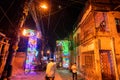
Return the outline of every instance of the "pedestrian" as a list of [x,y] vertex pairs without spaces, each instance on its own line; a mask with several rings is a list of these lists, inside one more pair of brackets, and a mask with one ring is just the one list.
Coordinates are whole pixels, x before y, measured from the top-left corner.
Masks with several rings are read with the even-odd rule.
[[56,64],[52,58],[50,58],[50,62],[47,64],[46,73],[46,80],[54,80],[55,76],[56,68]]
[[73,80],[77,80],[77,67],[75,62],[71,67]]

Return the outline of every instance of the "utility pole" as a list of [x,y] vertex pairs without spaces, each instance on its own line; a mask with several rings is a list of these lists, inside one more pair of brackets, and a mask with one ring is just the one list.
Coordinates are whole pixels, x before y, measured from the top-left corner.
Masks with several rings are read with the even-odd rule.
[[24,4],[23,11],[23,13],[21,14],[23,14],[21,18],[20,19],[19,23],[18,24],[18,29],[19,29],[17,33],[17,39],[14,40],[16,41],[11,41],[9,52],[6,64],[5,63],[4,71],[2,73],[0,80],[4,80],[5,78],[9,78],[11,76],[12,72],[12,64],[14,61],[15,56],[18,49],[18,45],[20,41],[20,34],[21,28],[22,28],[27,16],[28,16],[28,10],[29,12],[28,6],[31,1],[32,3],[32,0],[26,0]]
[[[40,27],[37,19],[36,13],[34,12],[35,8],[34,10],[35,7],[30,5],[34,4],[33,1],[34,0],[25,0],[23,10],[22,15],[19,21],[18,26],[18,31],[16,35],[16,38],[10,42],[13,44],[9,46],[12,46],[10,47],[11,49],[8,56],[7,62],[4,69],[2,76],[2,79],[0,80],[2,80],[7,77],[7,76],[9,73],[11,77],[12,69],[12,67],[16,53],[18,49],[18,45],[20,41],[20,34],[25,21],[26,21],[26,17],[28,16],[28,12],[32,11],[30,12],[34,11],[32,12],[36,14],[35,15],[33,14],[32,16],[35,22],[36,26],[40,33],[41,33],[41,31],[39,28]],[[47,6],[45,7],[44,5],[43,9],[44,7],[47,8]],[[3,75],[8,74],[5,76]],[[10,65],[11,68],[9,68]],[[43,34],[39,34],[41,35]]]
[[[29,0],[27,0],[26,0],[24,4],[22,16],[20,19],[19,23],[18,24],[18,30],[17,35],[17,39],[14,45],[13,46],[14,54],[13,55],[11,65],[13,62],[15,57],[13,56],[15,56],[18,49],[18,45],[20,41],[20,36],[21,30],[23,26],[27,16],[28,16],[29,9],[28,8]],[[29,1],[33,1],[31,0]]]

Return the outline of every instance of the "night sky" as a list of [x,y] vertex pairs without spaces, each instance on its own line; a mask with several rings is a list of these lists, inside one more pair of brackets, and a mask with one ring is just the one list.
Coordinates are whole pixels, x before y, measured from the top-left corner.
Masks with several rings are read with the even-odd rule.
[[[37,15],[38,21],[41,28],[42,25],[42,33],[44,37],[44,38],[48,40],[48,44],[52,46],[53,48],[55,41],[55,40],[60,39],[64,39],[64,38],[69,36],[69,34],[73,31],[75,27],[73,26],[76,22],[78,19],[79,14],[81,13],[84,7],[85,1],[87,0],[48,0],[48,5],[49,3],[51,7],[50,11],[47,12],[43,14],[43,12],[41,12],[41,16],[38,16],[39,14],[38,12]],[[7,36],[11,38],[15,38],[16,35],[18,31],[18,24],[22,15],[24,14],[22,14],[24,3],[25,0],[0,0],[0,32],[2,32],[7,35]],[[29,11],[29,13],[24,24],[25,27],[33,29],[36,29],[34,20],[33,19],[30,13]],[[44,0],[34,0],[32,1],[39,2]],[[39,17],[43,16],[42,17],[42,18]]]

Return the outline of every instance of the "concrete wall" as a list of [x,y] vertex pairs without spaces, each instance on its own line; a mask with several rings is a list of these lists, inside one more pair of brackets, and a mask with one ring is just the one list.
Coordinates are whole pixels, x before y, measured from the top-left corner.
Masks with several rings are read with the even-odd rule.
[[26,66],[24,66],[26,54],[23,52],[19,52],[17,53],[16,54],[14,60],[12,64],[13,68],[12,70],[12,74],[13,76],[23,74],[24,72],[24,67]]

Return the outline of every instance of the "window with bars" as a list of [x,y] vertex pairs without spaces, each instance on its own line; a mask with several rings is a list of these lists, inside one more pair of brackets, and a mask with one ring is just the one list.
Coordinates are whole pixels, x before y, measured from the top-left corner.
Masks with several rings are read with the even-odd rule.
[[93,60],[92,56],[85,56],[85,65],[88,67],[92,67],[93,65]]
[[84,56],[84,63],[87,68],[91,68],[94,67],[94,51],[86,51],[88,52],[83,52]]

